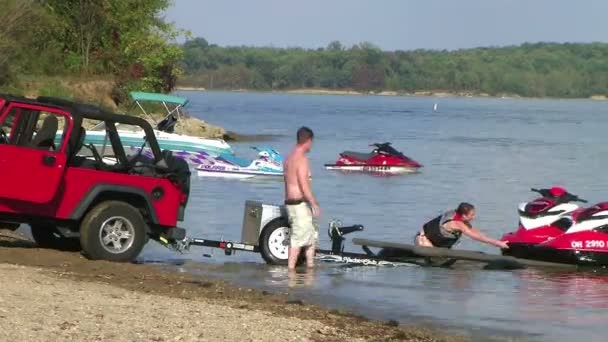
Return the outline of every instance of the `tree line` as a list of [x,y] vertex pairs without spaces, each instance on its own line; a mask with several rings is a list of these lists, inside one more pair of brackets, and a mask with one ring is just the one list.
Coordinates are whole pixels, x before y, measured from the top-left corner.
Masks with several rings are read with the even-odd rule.
[[608,44],[538,43],[515,46],[466,49],[454,51],[420,50],[404,51],[383,51],[369,42],[348,47],[336,41],[323,48],[313,49],[231,46],[223,47],[209,43],[203,38],[191,39],[180,45],[175,43],[177,37],[184,33],[163,19],[163,13],[171,4],[171,0],[0,0],[0,89],[19,82],[24,75],[55,76],[110,77],[116,83],[115,92],[116,102],[123,100],[127,91],[133,89],[162,92],[172,91],[179,77],[180,85],[219,89],[282,90],[301,88],[318,88],[339,90],[415,92],[420,91],[441,91],[459,93],[513,94],[532,97],[586,97],[598,94],[608,95]]
[[184,42],[181,65],[184,72],[179,85],[217,89],[284,90],[298,88],[351,89],[361,91],[381,91],[385,90],[401,92],[440,91],[459,93],[486,93],[490,95],[511,94],[529,97],[587,97],[598,94],[608,94],[608,43],[527,43],[517,46],[464,49],[455,51],[416,50],[410,51],[383,51],[369,42],[347,47],[336,41],[324,48],[314,49],[258,47],[223,47],[208,43],[204,38],[197,38]]
[[86,77],[109,77],[116,81],[117,97],[124,96],[129,88],[154,91],[171,91],[179,74],[178,62],[182,59],[183,48],[173,43],[180,32],[172,25],[165,22],[161,16],[170,4],[171,0],[0,0],[0,86],[17,83],[22,75],[62,76],[75,75]]

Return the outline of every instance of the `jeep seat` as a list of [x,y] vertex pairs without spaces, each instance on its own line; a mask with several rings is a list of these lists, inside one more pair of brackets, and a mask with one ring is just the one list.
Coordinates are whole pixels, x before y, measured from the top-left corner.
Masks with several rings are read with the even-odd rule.
[[77,139],[75,144],[71,145],[68,150],[68,164],[71,166],[86,168],[95,169],[97,168],[97,164],[95,161],[91,160],[84,156],[77,155],[83,147],[86,135],[86,130],[82,127],[80,127]]
[[54,141],[58,130],[58,119],[53,115],[48,115],[44,120],[41,129],[37,132],[35,136],[30,143],[29,146],[35,148],[50,149],[55,147]]
[[86,135],[86,130],[81,126],[80,128],[79,126],[78,134],[76,138],[72,140],[70,140],[70,143],[68,147],[68,161],[70,161],[78,157],[77,155],[79,151],[83,148]]

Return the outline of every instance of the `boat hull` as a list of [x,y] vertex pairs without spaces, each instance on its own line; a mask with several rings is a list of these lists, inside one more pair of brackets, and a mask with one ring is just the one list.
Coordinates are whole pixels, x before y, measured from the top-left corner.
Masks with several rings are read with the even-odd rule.
[[[155,130],[155,134],[161,150],[168,150],[176,152],[194,152],[204,151],[215,155],[224,154],[234,154],[231,146],[221,139],[207,139],[177,134],[163,132]],[[140,148],[144,143],[144,132],[119,130],[119,135],[122,143],[125,148]],[[108,144],[105,131],[87,131],[85,139],[85,144],[92,144],[98,146]],[[62,132],[58,132],[57,135],[60,139]]]

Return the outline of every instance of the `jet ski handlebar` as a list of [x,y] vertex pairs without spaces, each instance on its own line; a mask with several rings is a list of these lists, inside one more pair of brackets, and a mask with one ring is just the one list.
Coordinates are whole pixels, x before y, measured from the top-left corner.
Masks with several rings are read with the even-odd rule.
[[[587,200],[580,198],[576,195],[572,194],[568,192],[566,192],[562,195],[558,197],[567,196],[567,202],[573,202],[577,201],[578,202],[587,203]],[[556,197],[551,193],[550,189],[541,189],[531,188],[530,190],[539,194],[545,197]]]
[[390,142],[387,142],[383,143],[373,143],[368,146],[372,147],[377,147],[386,146],[391,144]]

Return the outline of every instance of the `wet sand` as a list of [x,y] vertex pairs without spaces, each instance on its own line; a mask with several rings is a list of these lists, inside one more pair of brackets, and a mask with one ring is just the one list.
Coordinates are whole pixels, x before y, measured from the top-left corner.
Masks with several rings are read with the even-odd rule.
[[193,275],[151,265],[122,264],[87,260],[79,253],[40,249],[19,234],[0,231],[0,275],[4,280],[0,300],[1,339],[36,341],[59,340],[88,341],[210,341],[227,340],[266,341],[457,341],[462,338],[444,336],[425,328],[398,327],[395,322],[379,322],[336,311],[331,311],[299,301],[290,301],[287,295],[236,287],[225,282]]

